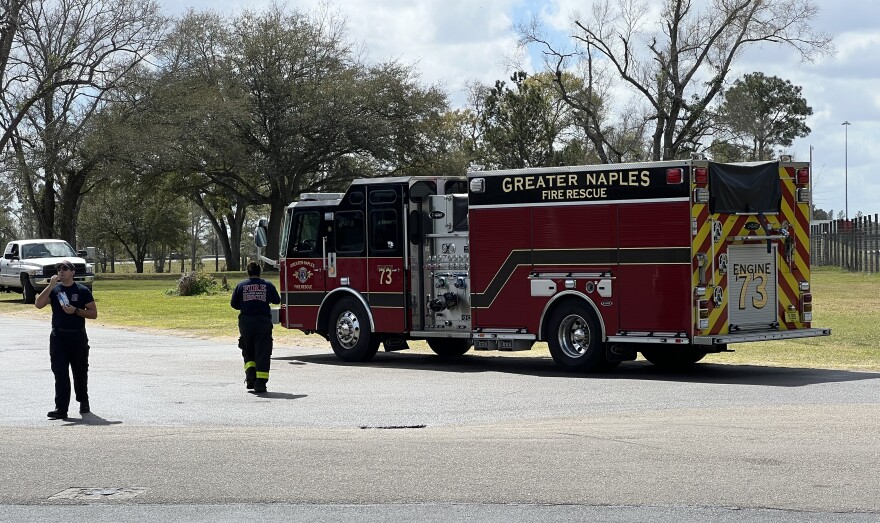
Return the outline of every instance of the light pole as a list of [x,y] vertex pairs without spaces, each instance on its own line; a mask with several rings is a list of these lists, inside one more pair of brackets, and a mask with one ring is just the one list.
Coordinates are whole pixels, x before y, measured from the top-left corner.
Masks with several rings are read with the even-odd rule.
[[851,125],[849,121],[845,121],[841,124],[845,127],[845,217],[848,222],[848,126]]

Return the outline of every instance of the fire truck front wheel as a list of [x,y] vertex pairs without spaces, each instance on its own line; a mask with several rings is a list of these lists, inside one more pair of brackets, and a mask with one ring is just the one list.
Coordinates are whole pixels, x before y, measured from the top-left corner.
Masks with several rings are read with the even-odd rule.
[[600,340],[601,336],[595,315],[584,306],[575,302],[569,302],[563,304],[553,312],[549,324],[547,339],[549,350],[556,364],[566,370],[577,372],[585,372],[607,370],[614,366],[605,357],[605,349]]
[[342,299],[333,307],[330,318],[329,339],[332,349],[339,359],[349,362],[362,362],[371,360],[378,350],[380,342],[379,337],[373,334],[370,329],[369,319],[363,306],[356,299],[347,297]]

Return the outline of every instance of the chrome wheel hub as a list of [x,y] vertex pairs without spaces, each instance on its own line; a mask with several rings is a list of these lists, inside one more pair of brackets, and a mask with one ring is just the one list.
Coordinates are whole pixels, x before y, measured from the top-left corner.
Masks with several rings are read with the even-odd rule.
[[360,328],[359,321],[356,315],[350,311],[346,311],[338,317],[336,324],[336,332],[339,343],[347,350],[354,348],[358,343],[360,336]]
[[591,334],[589,325],[585,319],[578,315],[574,314],[566,317],[560,324],[558,331],[558,339],[559,345],[566,356],[573,358],[577,358],[581,357],[589,350]]

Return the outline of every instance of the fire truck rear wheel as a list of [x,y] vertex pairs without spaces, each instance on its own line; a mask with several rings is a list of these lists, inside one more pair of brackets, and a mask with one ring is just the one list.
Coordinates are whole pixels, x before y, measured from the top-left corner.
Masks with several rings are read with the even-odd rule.
[[426,341],[433,352],[434,352],[439,356],[445,358],[452,358],[462,356],[470,349],[471,345],[468,339],[448,338],[450,339],[430,339]]
[[354,298],[347,297],[342,299],[333,307],[330,318],[329,337],[332,349],[339,359],[349,362],[363,362],[371,360],[377,352],[380,344],[379,337],[373,334],[370,329],[369,319],[363,306]]
[[668,369],[675,369],[687,367],[696,363],[704,358],[707,352],[690,348],[672,348],[664,347],[659,349],[646,349],[642,350],[643,357],[656,366]]
[[547,339],[549,350],[556,364],[566,370],[576,372],[584,372],[608,370],[615,366],[605,358],[605,350],[604,345],[600,340],[600,333],[597,321],[594,314],[583,305],[575,301],[563,304],[553,312],[549,324]]

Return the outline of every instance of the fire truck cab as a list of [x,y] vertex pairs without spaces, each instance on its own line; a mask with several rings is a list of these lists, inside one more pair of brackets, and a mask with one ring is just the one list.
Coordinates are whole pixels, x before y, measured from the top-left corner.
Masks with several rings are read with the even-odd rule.
[[557,365],[573,371],[604,370],[636,357],[638,351],[656,365],[687,365],[732,343],[830,335],[829,329],[812,328],[809,255],[809,164],[792,162],[726,165],[701,160],[469,172],[466,177],[399,177],[355,180],[345,193],[304,194],[287,208],[280,245],[281,325],[326,337],[338,357],[346,361],[369,361],[382,343],[386,350],[407,349],[407,340],[424,339],[436,354],[454,358],[470,350],[525,350],[545,340]]

